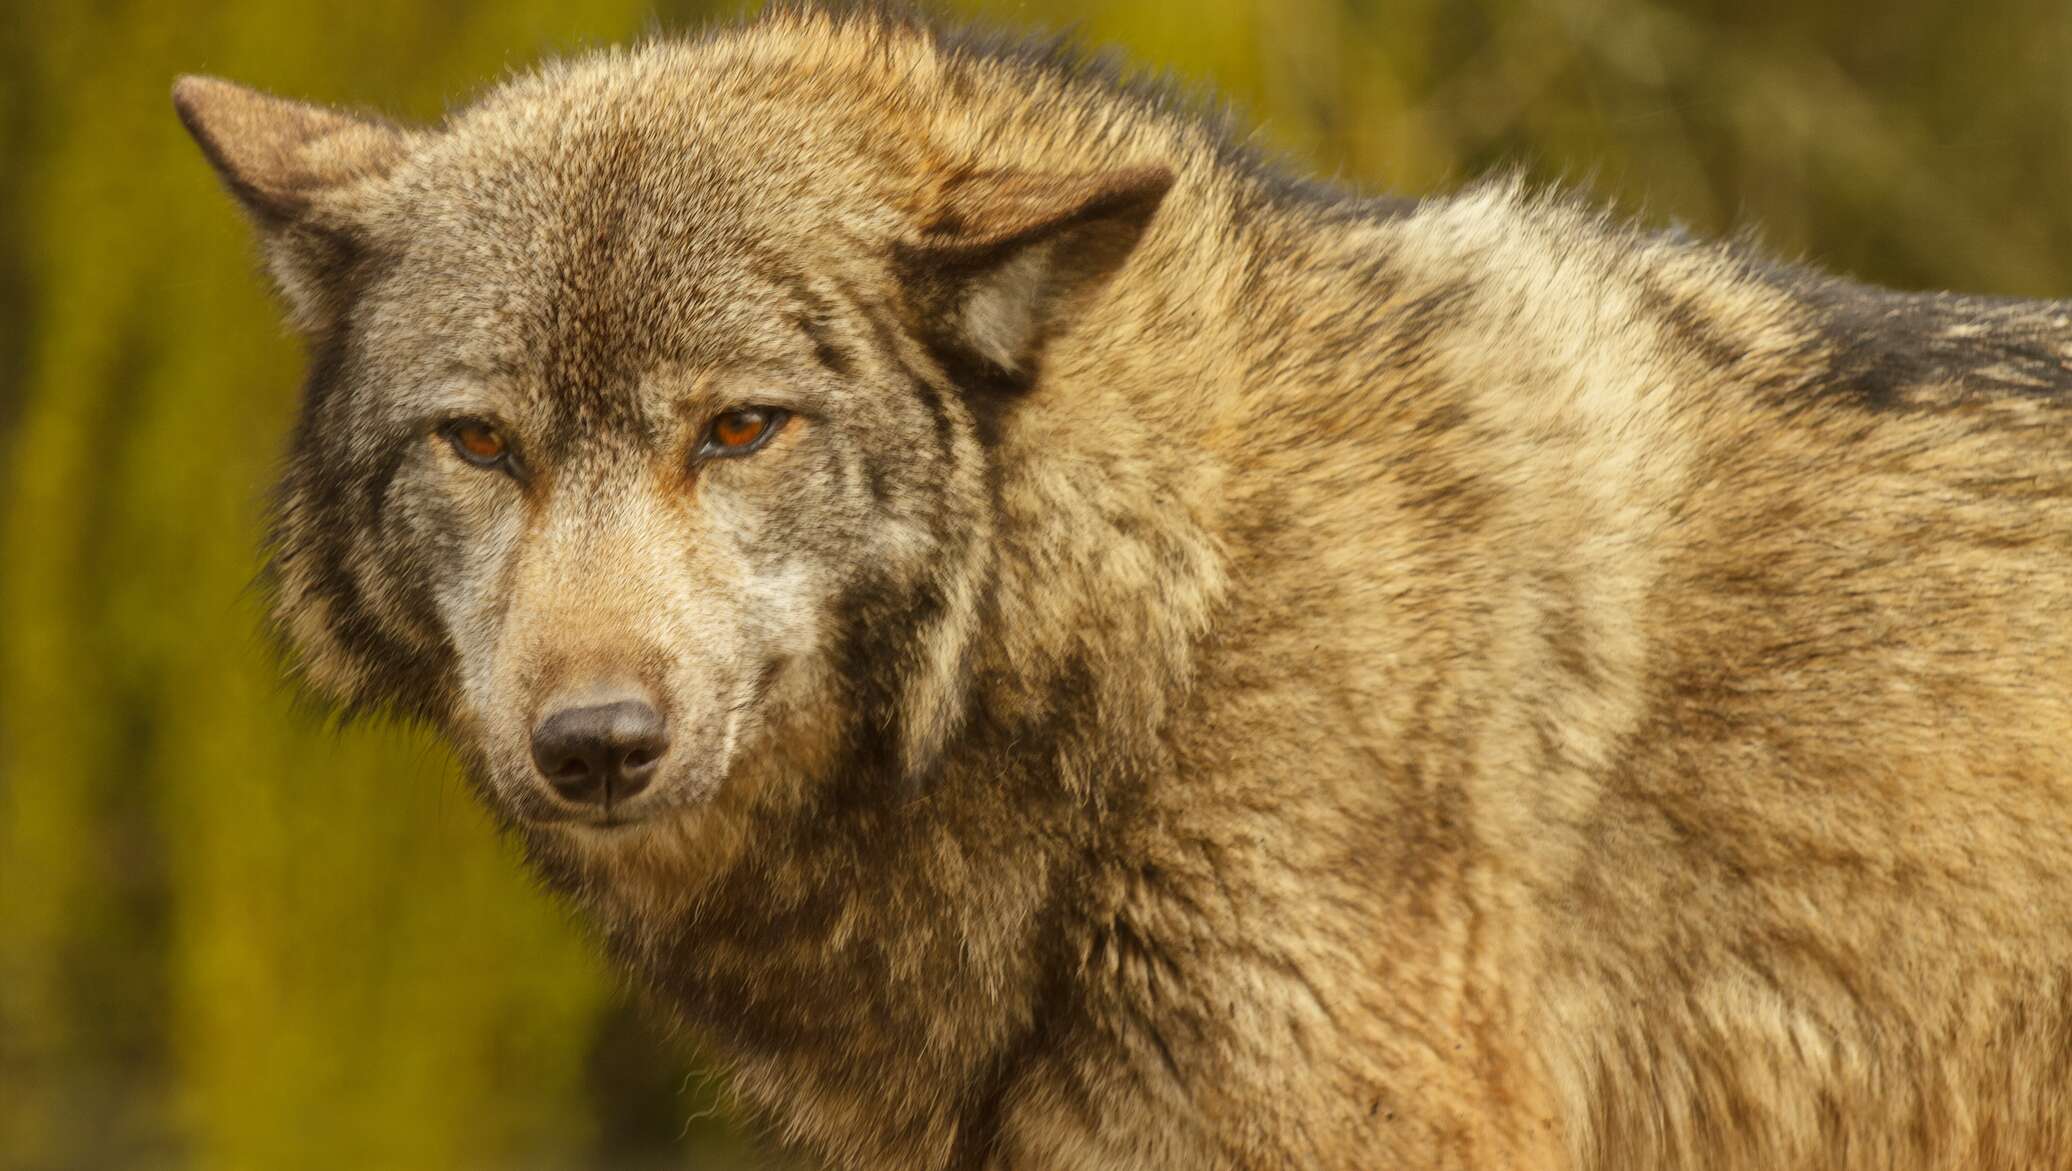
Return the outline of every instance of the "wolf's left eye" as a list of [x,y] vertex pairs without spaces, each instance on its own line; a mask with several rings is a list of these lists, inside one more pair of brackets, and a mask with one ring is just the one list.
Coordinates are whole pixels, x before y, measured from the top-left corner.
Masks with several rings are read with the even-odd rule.
[[497,468],[503,466],[510,452],[508,440],[494,425],[484,420],[473,418],[462,418],[449,423],[441,430],[456,452],[467,462],[483,468]]
[[761,448],[781,427],[790,414],[777,407],[741,407],[723,412],[714,419],[700,448],[699,455],[727,457],[746,455]]

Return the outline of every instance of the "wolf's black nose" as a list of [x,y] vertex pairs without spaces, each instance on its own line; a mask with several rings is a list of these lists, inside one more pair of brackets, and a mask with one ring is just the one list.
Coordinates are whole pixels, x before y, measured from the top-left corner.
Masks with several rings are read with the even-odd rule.
[[541,774],[561,797],[571,802],[596,805],[620,804],[647,787],[669,745],[664,717],[643,699],[627,699],[609,703],[567,707],[548,713],[535,727],[531,742],[533,758]]

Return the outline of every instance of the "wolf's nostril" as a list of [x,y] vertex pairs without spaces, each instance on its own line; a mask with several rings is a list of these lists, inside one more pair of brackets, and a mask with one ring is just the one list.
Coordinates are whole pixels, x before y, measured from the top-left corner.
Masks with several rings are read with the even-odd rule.
[[646,788],[669,744],[664,719],[652,704],[643,699],[626,699],[612,702],[562,708],[545,716],[534,729],[531,747],[537,769],[563,799],[581,804],[606,805],[627,800]]

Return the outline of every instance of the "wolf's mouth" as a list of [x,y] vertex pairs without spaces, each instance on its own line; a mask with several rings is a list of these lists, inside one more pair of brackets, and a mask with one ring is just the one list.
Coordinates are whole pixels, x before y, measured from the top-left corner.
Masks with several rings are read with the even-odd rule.
[[527,802],[525,807],[515,811],[516,820],[533,826],[595,830],[602,832],[618,832],[645,824],[682,807],[682,802],[648,800],[607,806],[577,807],[545,801]]
[[544,829],[616,835],[693,814],[707,804],[718,783],[706,779],[695,770],[678,769],[657,778],[655,784],[635,799],[579,805],[558,800],[535,778],[530,780],[528,790],[507,808],[508,817],[519,825]]

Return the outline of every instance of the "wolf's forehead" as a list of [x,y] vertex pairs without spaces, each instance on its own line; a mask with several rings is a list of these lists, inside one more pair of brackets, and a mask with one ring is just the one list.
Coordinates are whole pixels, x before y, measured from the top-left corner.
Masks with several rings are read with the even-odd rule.
[[401,253],[386,315],[436,346],[462,346],[464,365],[525,372],[528,381],[578,395],[641,385],[652,370],[759,361],[777,363],[811,350],[796,324],[829,302],[824,286],[840,272],[853,288],[871,288],[899,224],[895,182],[856,151],[803,151],[793,139],[830,133],[766,92],[738,100],[693,90],[681,77],[645,75],[598,85],[536,78],[460,117],[414,158],[404,183],[409,205],[399,219]]
[[530,78],[497,92],[454,121],[424,158],[432,172],[499,185],[509,194],[546,196],[565,206],[670,208],[715,219],[781,216],[792,206],[829,206],[859,197],[901,152],[872,131],[873,120],[851,109],[836,114],[814,88],[780,76],[758,75],[751,87],[738,75],[651,60],[625,73],[587,68]]
[[547,157],[530,151],[474,160],[427,181],[406,227],[394,290],[402,311],[503,350],[499,362],[547,363],[565,380],[623,380],[630,369],[755,347],[768,322],[789,313],[788,291],[815,259],[771,217],[779,195],[755,195],[703,159],[681,156],[668,168],[609,151]]
[[462,129],[427,153],[417,169],[416,195],[427,230],[450,232],[484,255],[564,270],[577,266],[608,274],[639,264],[653,273],[674,257],[711,265],[754,248],[783,217],[783,191],[771,191],[763,173],[745,163],[727,140],[693,134],[685,127],[649,128],[625,119],[572,114],[568,117],[497,123]]

